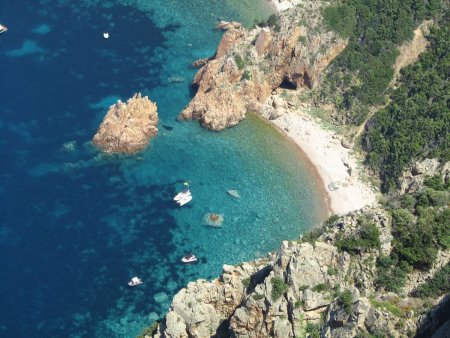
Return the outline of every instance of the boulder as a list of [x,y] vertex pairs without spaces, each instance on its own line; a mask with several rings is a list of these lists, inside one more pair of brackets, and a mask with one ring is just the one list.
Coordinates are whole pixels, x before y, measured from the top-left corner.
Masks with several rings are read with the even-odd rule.
[[257,37],[255,43],[255,45],[258,55],[263,56],[267,53],[270,45],[272,41],[272,36],[271,32],[269,28],[265,27],[266,28],[262,28]]
[[222,20],[217,24],[216,29],[220,29],[226,31],[226,30],[235,29],[241,28],[243,26],[238,22],[231,22]]
[[132,154],[143,150],[148,146],[150,139],[156,135],[158,131],[157,127],[158,121],[157,108],[156,104],[149,100],[148,97],[142,97],[140,93],[137,93],[125,103],[119,101],[115,104],[111,106],[104,119],[100,125],[92,141],[99,149],[106,153],[111,153]]

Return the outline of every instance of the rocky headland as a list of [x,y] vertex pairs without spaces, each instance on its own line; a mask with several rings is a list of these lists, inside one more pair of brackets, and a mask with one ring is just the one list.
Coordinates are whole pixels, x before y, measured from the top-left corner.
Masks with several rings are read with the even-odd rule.
[[[205,127],[212,130],[222,130],[235,125],[245,118],[247,112],[261,113],[270,108],[269,98],[272,92],[280,87],[297,88],[305,87],[314,88],[318,82],[323,71],[327,66],[347,45],[347,41],[325,27],[320,14],[323,3],[314,1],[303,1],[303,8],[294,8],[281,14],[278,18],[254,29],[248,30],[234,23],[222,24],[222,29],[227,29],[213,57],[193,64],[203,65],[196,74],[193,83],[197,90],[196,95],[180,115],[180,119],[196,119]],[[283,114],[282,106],[272,114]]]
[[[234,266],[224,265],[222,276],[212,281],[200,280],[190,283],[175,296],[170,310],[153,337],[181,338],[206,337],[320,337],[411,337],[417,331],[419,336],[431,337],[433,331],[438,333],[450,325],[448,316],[449,300],[445,295],[431,300],[418,297],[417,292],[421,285],[430,281],[437,272],[449,264],[450,254],[447,250],[439,250],[432,268],[428,271],[417,270],[409,274],[401,292],[390,292],[379,286],[380,274],[377,261],[383,257],[388,257],[393,251],[393,220],[389,211],[381,207],[367,207],[350,214],[332,217],[319,228],[296,241],[283,242],[278,252],[269,254],[264,258]],[[361,242],[350,250],[345,246],[371,231],[375,234],[369,242]],[[448,163],[435,168],[434,172],[448,182]],[[426,167],[428,162],[416,163],[415,167]],[[422,184],[418,189],[425,189]]]
[[156,135],[158,131],[157,127],[158,121],[157,108],[156,104],[149,100],[148,97],[142,97],[140,93],[137,93],[125,103],[120,101],[111,106],[92,140],[93,144],[106,153],[113,154],[132,154],[143,150],[148,146],[150,139]]

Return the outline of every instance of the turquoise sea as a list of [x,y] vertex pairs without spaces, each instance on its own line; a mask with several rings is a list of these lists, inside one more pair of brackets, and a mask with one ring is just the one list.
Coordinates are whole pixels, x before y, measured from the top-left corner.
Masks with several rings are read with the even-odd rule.
[[[236,127],[217,134],[203,129],[195,122],[177,122],[176,118],[193,94],[189,84],[195,73],[189,66],[192,61],[212,55],[222,33],[213,29],[219,19],[242,21],[247,25],[270,14],[269,2],[260,0],[119,0],[99,1],[39,0],[1,0],[0,5],[0,23],[8,26],[9,32],[0,35],[0,272],[0,337],[134,337],[146,326],[164,316],[175,293],[190,281],[200,278],[211,279],[220,274],[223,265],[250,260],[277,249],[283,239],[294,239],[324,218],[327,211],[317,180],[294,146],[264,121],[251,117]],[[158,104],[160,131],[146,152],[132,157],[104,157],[89,142],[109,107],[119,99],[125,101],[139,90]],[[178,208],[171,200],[186,180],[190,182],[193,201],[184,207]],[[211,212],[223,214],[222,228],[212,228],[204,223],[204,215]],[[184,266],[179,259],[190,250],[199,257],[199,264]],[[127,283],[135,274],[143,279],[144,285],[129,289]],[[238,189],[241,199],[234,199],[226,194],[229,189]],[[103,31],[111,33],[108,41],[102,38]]]

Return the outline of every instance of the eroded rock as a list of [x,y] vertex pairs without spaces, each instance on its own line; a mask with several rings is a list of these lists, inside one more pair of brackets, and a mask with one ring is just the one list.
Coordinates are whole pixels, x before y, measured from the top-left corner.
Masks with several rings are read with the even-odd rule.
[[143,150],[148,146],[150,139],[156,135],[158,131],[157,127],[158,121],[157,108],[156,104],[149,100],[148,97],[142,97],[140,93],[137,93],[125,103],[119,101],[115,104],[111,106],[104,119],[100,125],[92,141],[99,149],[106,153],[113,153],[132,154]]

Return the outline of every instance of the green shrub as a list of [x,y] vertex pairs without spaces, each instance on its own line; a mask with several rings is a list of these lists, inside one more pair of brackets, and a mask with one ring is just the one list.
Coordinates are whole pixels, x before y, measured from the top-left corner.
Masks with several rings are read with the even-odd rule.
[[306,45],[308,41],[306,37],[306,36],[301,35],[300,37],[299,35],[298,41],[304,45]]
[[338,271],[337,268],[333,267],[328,267],[327,272],[328,275],[332,276],[336,275]]
[[250,80],[252,79],[252,75],[250,71],[246,70],[245,70],[242,75],[241,77],[241,81],[244,80]]
[[328,291],[332,288],[331,287],[329,284],[325,284],[321,283],[322,284],[318,284],[311,288],[312,291],[317,292],[321,292]]
[[260,300],[264,298],[265,298],[264,294],[256,294],[252,296],[254,300]]
[[419,297],[431,297],[435,298],[445,293],[450,292],[450,263],[448,263],[438,271],[435,274],[431,279],[424,283],[418,286],[416,293]]
[[450,209],[446,208],[437,214],[435,218],[434,234],[436,238],[442,249],[450,249]]
[[271,296],[273,301],[275,301],[279,299],[288,289],[288,285],[283,282],[285,281],[281,278],[276,276],[272,277],[271,281],[272,285],[272,289]]
[[261,27],[269,27],[273,28],[274,31],[279,32],[281,27],[279,17],[275,14],[273,14],[269,16],[267,20],[258,22],[259,21],[255,21],[255,25],[257,25]]
[[148,327],[143,330],[137,337],[138,338],[143,338],[147,335],[151,337],[157,332],[158,326],[158,322],[154,322]]
[[307,242],[311,244],[314,244],[317,239],[321,236],[324,231],[324,229],[322,228],[314,228],[302,236],[301,242]]
[[249,277],[246,278],[245,277],[242,281],[242,283],[246,289],[247,288],[250,286],[251,282]]
[[240,70],[244,69],[245,65],[245,63],[241,55],[239,54],[235,54],[234,59],[239,70]]
[[294,307],[297,309],[298,308],[302,307],[304,304],[305,303],[301,300],[297,300],[295,303]]
[[335,31],[344,38],[349,37],[352,33],[356,25],[356,12],[354,7],[346,5],[340,6],[332,6],[326,7],[323,11],[323,18],[326,25],[329,29]]
[[308,289],[309,287],[309,285],[302,285],[299,287],[299,291],[303,292],[304,291]]
[[337,214],[331,216],[324,222],[324,226],[330,226],[334,225],[334,224],[338,219],[339,221],[339,215],[335,215]]
[[414,216],[405,209],[399,209],[392,212],[393,221],[392,222],[393,226],[394,246],[393,252],[397,255],[400,261],[404,261],[415,268],[420,269],[426,269],[430,267],[436,258],[437,253],[437,249],[434,243],[433,227],[431,225],[420,222],[414,223]]
[[339,251],[346,251],[352,254],[356,254],[358,253],[367,251],[371,249],[378,249],[380,246],[380,233],[375,224],[364,219],[357,220],[360,225],[358,234],[353,236],[345,237],[340,236],[337,238],[336,245]]
[[377,300],[373,297],[369,297],[369,300],[372,305],[376,308],[383,310],[387,310],[388,311],[394,315],[401,318],[405,317],[404,311],[401,309],[395,304],[389,301],[379,301]]
[[434,190],[442,191],[445,190],[445,185],[443,179],[441,175],[437,174],[437,175],[431,177],[427,177],[424,181],[424,185]]
[[408,268],[405,264],[400,265],[398,259],[387,256],[380,256],[377,260],[377,277],[375,281],[375,285],[379,288],[383,287],[386,291],[399,293],[405,284]]
[[318,324],[314,324],[310,322],[307,322],[306,327],[306,331],[309,335],[310,338],[319,338],[320,336],[320,325]]
[[344,309],[347,314],[351,314],[352,310],[352,295],[350,291],[348,290],[343,291],[345,292],[340,293],[339,297],[339,301],[343,306]]

